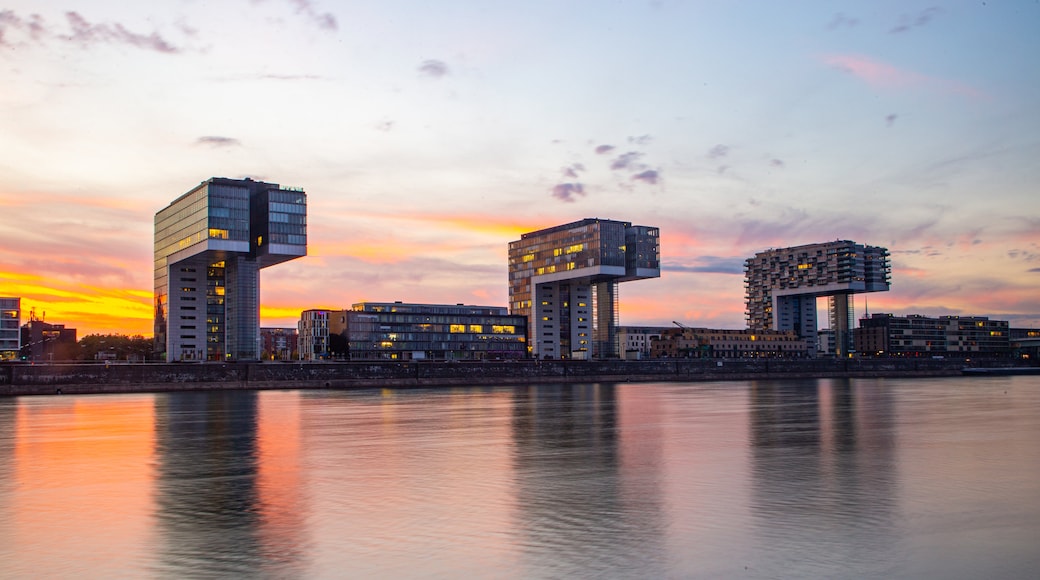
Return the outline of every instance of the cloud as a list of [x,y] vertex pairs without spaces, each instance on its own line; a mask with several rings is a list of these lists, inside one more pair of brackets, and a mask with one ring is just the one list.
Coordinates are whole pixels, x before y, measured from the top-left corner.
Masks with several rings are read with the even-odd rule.
[[1027,271],[1027,272],[1034,273],[1040,273],[1040,267],[1036,268],[1032,268],[1028,270]]
[[552,196],[564,202],[571,203],[575,201],[575,195],[585,196],[586,194],[584,187],[581,183],[561,183],[556,185],[552,189]]
[[731,148],[722,144],[717,144],[708,151],[707,156],[710,159],[719,159],[727,156]]
[[832,19],[827,28],[830,30],[834,30],[843,27],[853,28],[859,24],[859,20],[854,17],[848,17],[842,13],[837,13]]
[[653,137],[647,134],[640,136],[629,136],[626,141],[630,144],[646,145],[653,141]]
[[772,167],[783,168],[785,165],[784,161],[783,161],[779,159],[775,158],[770,160],[770,164]]
[[29,36],[35,41],[41,40],[46,33],[44,26],[42,17],[37,14],[33,14],[26,19],[21,18],[13,10],[4,10],[0,12],[0,46],[14,46],[6,39],[6,34],[9,29],[14,29],[28,32]]
[[196,141],[196,145],[207,145],[215,148],[220,147],[227,147],[240,146],[241,144],[239,140],[232,138],[220,136],[201,136]]
[[971,98],[985,98],[987,94],[970,86],[958,82],[927,76],[911,71],[903,70],[888,64],[874,60],[864,56],[844,54],[846,55],[829,55],[822,58],[825,64],[849,74],[876,88],[892,89],[923,88],[944,93],[957,94]]
[[585,171],[584,165],[580,163],[575,163],[570,166],[562,168],[561,170],[564,177],[576,179],[579,177],[578,172]]
[[375,129],[382,132],[387,132],[391,131],[394,127],[396,121],[385,119],[380,121],[376,124]]
[[657,170],[648,169],[640,173],[633,175],[631,179],[637,181],[641,181],[650,184],[657,184],[659,180],[660,176]]
[[613,170],[618,170],[632,168],[634,165],[642,155],[642,153],[633,151],[622,154],[611,162],[610,167]]
[[120,23],[110,24],[92,24],[77,12],[71,11],[65,14],[72,32],[59,38],[86,47],[96,44],[123,44],[147,50],[152,50],[164,53],[177,53],[181,51],[155,32],[148,35],[135,33],[128,30]]
[[443,61],[431,59],[421,63],[417,70],[418,70],[421,75],[433,78],[440,78],[450,73],[448,67]]
[[320,28],[334,31],[339,27],[335,16],[330,13],[320,13],[313,7],[313,3],[309,0],[291,0],[293,4],[297,7],[297,12],[307,16]]
[[894,114],[890,114],[885,117],[887,127],[891,127],[895,124],[894,123],[898,117],[898,115]]
[[612,152],[615,148],[615,146],[609,145],[600,145],[595,148],[595,154],[606,154]]
[[943,12],[939,7],[934,6],[925,9],[915,15],[902,15],[899,23],[888,32],[895,34],[906,32],[913,28],[922,27],[926,25]]

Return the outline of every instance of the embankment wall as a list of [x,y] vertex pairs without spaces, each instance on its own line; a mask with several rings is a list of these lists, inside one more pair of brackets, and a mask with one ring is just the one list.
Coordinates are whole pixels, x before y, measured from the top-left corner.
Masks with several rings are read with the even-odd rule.
[[965,361],[918,359],[780,360],[752,360],[536,361],[494,362],[382,362],[146,364],[0,364],[0,396],[9,395],[175,391],[182,390],[408,387],[586,382],[690,381],[843,377],[899,377],[960,375]]

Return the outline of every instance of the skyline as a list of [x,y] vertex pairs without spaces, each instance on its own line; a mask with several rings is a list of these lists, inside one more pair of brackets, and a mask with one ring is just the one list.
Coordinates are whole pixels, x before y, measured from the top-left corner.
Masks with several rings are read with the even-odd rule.
[[428,6],[405,2],[345,4],[328,0],[229,0],[205,6],[189,0],[130,6],[106,1],[38,3],[16,0],[0,11],[0,115],[0,295],[22,297],[22,308],[79,331],[151,335],[153,216],[166,204],[210,177],[250,178],[304,188],[308,195],[308,256],[261,274],[261,325],[294,326],[302,309],[345,308],[362,301],[504,305],[508,303],[507,246],[522,234],[592,216],[660,227],[662,278],[624,286],[620,293],[620,324],[745,328],[743,260],[765,249],[845,239],[890,249],[892,290],[868,297],[871,313],[990,316],[1020,327],[1040,327],[1040,202],[1034,190],[1040,181],[1040,74],[1028,59],[1040,50],[1031,26],[1040,16],[1039,3],[801,2],[795,6],[655,1],[610,6],[537,2],[514,7],[457,2]]

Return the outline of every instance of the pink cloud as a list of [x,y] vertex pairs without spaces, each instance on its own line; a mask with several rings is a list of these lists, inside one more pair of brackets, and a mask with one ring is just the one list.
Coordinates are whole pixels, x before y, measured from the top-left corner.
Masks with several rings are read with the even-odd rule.
[[872,87],[887,89],[905,89],[922,88],[939,92],[959,95],[973,99],[987,98],[983,91],[959,82],[929,76],[903,69],[860,55],[829,55],[822,58],[825,63],[862,80]]

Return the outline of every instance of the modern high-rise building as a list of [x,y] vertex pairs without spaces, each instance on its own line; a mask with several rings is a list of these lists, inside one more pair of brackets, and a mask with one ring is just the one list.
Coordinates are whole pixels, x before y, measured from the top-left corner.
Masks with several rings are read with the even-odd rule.
[[748,327],[754,331],[772,330],[793,331],[811,345],[815,344],[817,337],[816,301],[818,297],[830,297],[830,324],[835,333],[835,355],[846,356],[852,351],[852,334],[854,310],[849,303],[849,295],[856,293],[886,291],[890,289],[890,268],[887,248],[862,245],[846,240],[830,242],[764,251],[745,261],[747,312]]
[[256,360],[260,358],[259,303],[259,269],[306,255],[306,193],[300,188],[291,188],[249,179],[210,178],[178,198],[155,215],[154,273],[155,338],[157,351],[163,353],[167,361],[200,360]]
[[595,218],[588,219],[524,234],[520,240],[510,242],[508,250],[509,313],[527,316],[528,344],[531,355],[538,358],[606,359],[620,356],[617,332],[618,318],[618,282],[660,277],[659,252],[659,228],[635,225],[626,222]]
[[21,349],[20,297],[0,297],[0,361],[17,359]]

